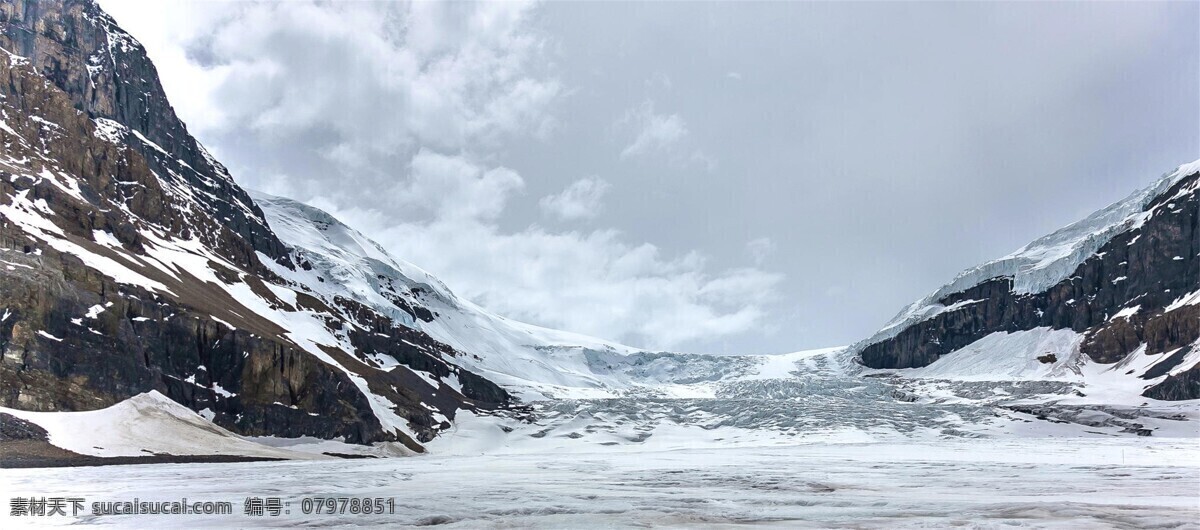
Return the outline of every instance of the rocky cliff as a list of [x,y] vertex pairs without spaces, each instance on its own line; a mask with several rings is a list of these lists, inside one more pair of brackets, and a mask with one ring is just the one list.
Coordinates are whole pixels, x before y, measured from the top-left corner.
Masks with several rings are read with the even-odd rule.
[[[20,0],[0,3],[0,273],[0,405],[27,410],[88,410],[106,406],[153,389],[239,434],[339,438],[356,443],[399,441],[415,451],[449,424],[457,411],[505,407],[510,399],[504,390],[453,362],[460,352],[399,320],[354,300],[323,295],[320,290],[274,273],[303,270],[306,264],[276,236],[253,201],[188,132],[169,105],[144,49],[90,0]],[[414,301],[396,300],[414,314],[422,310]]]
[[1084,335],[1079,349],[1094,362],[1108,364],[1121,361],[1137,350],[1150,358],[1152,366],[1141,376],[1146,382],[1145,396],[1163,400],[1200,399],[1200,368],[1193,354],[1200,346],[1200,164],[1192,163],[1167,174],[1154,185],[1084,220],[1038,241],[1012,255],[964,272],[956,281],[906,309],[885,329],[855,347],[863,364],[875,368],[920,368],[992,334],[1040,328],[1069,329]]
[[140,44],[92,1],[52,0],[18,0],[0,5],[0,46],[30,62],[32,67],[66,95],[71,106],[101,123],[118,123],[136,134],[126,145],[140,154],[150,170],[166,180],[168,190],[190,195],[193,202],[239,238],[198,230],[197,237],[214,237],[208,242],[238,253],[232,257],[240,264],[253,265],[252,251],[260,251],[272,259],[287,260],[286,251],[267,226],[262,214],[242,189],[235,184],[225,167],[211,157],[190,134],[169,103],[159,81],[157,71]]

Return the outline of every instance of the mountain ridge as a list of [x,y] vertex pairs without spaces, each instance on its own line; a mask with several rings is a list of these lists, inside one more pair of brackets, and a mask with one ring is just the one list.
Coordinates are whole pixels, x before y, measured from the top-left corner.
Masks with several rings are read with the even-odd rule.
[[[1200,160],[1177,167],[1146,188],[1078,222],[1039,239],[1008,256],[966,270],[952,281],[904,310],[879,332],[852,347],[863,364],[872,368],[917,368],[927,365],[992,333],[1021,331],[1042,327],[1073,330],[1085,336],[1079,348],[1098,363],[1119,362],[1143,345],[1150,355],[1165,354],[1159,372],[1171,371],[1200,347],[1200,305],[1196,304],[1200,278]],[[1186,374],[1174,374],[1146,393],[1169,399],[1200,399],[1200,370],[1193,362]]]
[[[995,401],[969,382],[992,380],[1068,408],[1039,410],[1036,414],[1090,422],[1088,409],[1112,396],[1125,408],[1136,399],[1191,400],[1200,398],[1200,202],[1200,161],[1182,166],[1140,192],[1003,258],[975,267],[901,313],[886,329],[851,347],[773,356],[716,356],[652,351],[506,319],[457,296],[436,277],[396,257],[326,212],[291,200],[246,191],[190,134],[171,108],[143,48],[90,0],[19,0],[0,6],[0,273],[0,407],[20,411],[79,411],[171,401],[238,437],[334,440],[389,448],[388,454],[417,454],[459,428],[514,432],[539,440],[558,429],[570,440],[598,433],[599,443],[642,443],[653,429],[645,419],[744,429],[787,427],[790,436],[814,422],[851,423],[865,399],[890,412],[870,421],[898,429],[934,428],[945,403],[921,381],[943,380],[983,408],[969,411],[975,422],[1026,414],[1029,405]],[[1152,431],[1121,415],[1101,423],[1120,432]],[[848,418],[794,417],[830,408],[847,411]],[[616,426],[591,424],[598,418],[624,415]],[[913,413],[905,405],[914,401],[933,408]],[[1166,421],[1152,409],[1147,424]]]
[[[356,443],[397,442],[413,452],[447,426],[457,410],[504,407],[511,402],[503,389],[449,362],[460,353],[353,300],[316,298],[306,286],[290,283],[271,271],[298,268],[251,199],[191,136],[169,107],[144,49],[89,0],[24,0],[0,5],[0,118],[0,144],[0,241],[7,270],[0,278],[0,297],[7,303],[0,329],[2,405],[30,410],[87,410],[106,406],[154,390],[240,434],[341,438]],[[385,369],[368,352],[394,359]]]

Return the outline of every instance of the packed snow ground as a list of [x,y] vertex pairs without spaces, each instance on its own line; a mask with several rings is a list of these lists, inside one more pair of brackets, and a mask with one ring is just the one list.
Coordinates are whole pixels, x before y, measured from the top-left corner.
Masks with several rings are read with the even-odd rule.
[[[737,377],[713,378],[694,370],[692,382],[632,387],[614,397],[542,400],[530,403],[532,414],[460,415],[453,428],[428,445],[428,456],[353,460],[321,458],[320,451],[388,455],[386,446],[370,448],[310,439],[245,438],[226,432],[208,432],[215,439],[190,448],[169,448],[179,455],[208,446],[264,445],[261,453],[309,460],[219,464],[171,464],[59,469],[0,470],[0,483],[15,495],[83,497],[85,510],[79,517],[38,518],[38,524],[220,527],[382,525],[446,525],[450,527],[722,527],[746,524],[780,527],[908,528],[953,526],[1066,528],[1195,527],[1200,514],[1200,402],[1129,402],[1126,377],[1110,388],[1101,368],[1074,358],[1053,365],[1031,364],[1018,356],[988,375],[977,359],[991,345],[1009,350],[1018,341],[1070,346],[1075,339],[1050,331],[999,336],[936,363],[940,370],[860,371],[839,348],[740,361]],[[88,426],[107,418],[142,426],[178,445],[201,416],[151,395],[81,417]],[[91,502],[178,500],[231,502],[233,515],[90,515]],[[21,413],[50,431],[52,440],[85,451],[91,439],[111,454],[137,452],[137,436],[84,438],[68,416],[55,413]],[[395,498],[394,514],[302,514],[304,497]],[[291,513],[257,517],[243,514],[246,497],[279,497]],[[31,522],[1,511],[1,527]],[[148,407],[161,424],[133,414]]]
[[[452,528],[503,527],[583,528],[648,526],[721,527],[742,524],[816,528],[1007,527],[1112,528],[1149,527],[1194,528],[1200,517],[1200,452],[1194,439],[1049,439],[1015,438],[1002,440],[955,440],[902,444],[885,443],[799,444],[784,447],[688,448],[667,451],[425,457],[404,459],[122,466],[66,469],[0,470],[0,479],[13,494],[83,497],[89,509],[92,502],[139,500],[227,501],[233,504],[234,515],[117,515],[39,518],[37,524],[90,524],[117,527],[186,525],[192,527],[385,525],[389,526],[442,524]],[[363,515],[301,514],[302,498],[330,496],[395,498],[395,513]],[[259,517],[243,515],[245,497],[281,497],[290,513]],[[5,509],[0,524],[9,529],[32,520],[11,518]]]
[[[427,445],[430,455],[363,460],[332,459],[322,452],[394,457],[396,448],[353,446],[336,441],[239,437],[206,422],[202,416],[150,393],[101,411],[78,413],[14,413],[49,430],[52,443],[88,454],[241,454],[290,458],[294,461],[215,464],[171,464],[54,469],[0,470],[0,482],[12,496],[81,497],[86,501],[79,517],[38,518],[37,524],[83,524],[116,527],[172,526],[217,527],[384,525],[445,525],[451,527],[723,527],[743,524],[824,528],[991,527],[1014,526],[1078,528],[1195,527],[1200,514],[1200,402],[1159,402],[1136,397],[1144,383],[1124,373],[1151,364],[1139,355],[1117,365],[1095,365],[1078,355],[1074,333],[1038,330],[990,337],[919,370],[869,371],[855,365],[844,347],[781,356],[686,360],[676,356],[612,358],[591,366],[646,381],[603,396],[534,400],[528,413],[460,414],[452,428]],[[180,500],[231,502],[232,515],[91,515],[91,502]],[[394,514],[303,514],[304,497],[394,498]],[[278,497],[290,513],[257,517],[243,513],[246,497]],[[1029,358],[1046,348],[1063,354],[1057,362],[1045,365]],[[0,509],[0,528],[32,522]]]

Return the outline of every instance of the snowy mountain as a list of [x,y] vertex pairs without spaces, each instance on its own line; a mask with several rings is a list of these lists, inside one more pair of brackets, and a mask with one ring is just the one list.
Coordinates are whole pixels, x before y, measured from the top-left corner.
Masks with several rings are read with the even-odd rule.
[[758,358],[713,356],[644,351],[592,337],[530,325],[501,317],[455,295],[446,285],[418,267],[389,255],[376,243],[322,211],[288,199],[251,192],[255,201],[263,210],[270,225],[302,266],[294,270],[271,264],[274,273],[295,283],[310,286],[325,299],[350,299],[360,301],[401,324],[418,330],[464,354],[452,361],[502,385],[526,400],[560,397],[610,397],[634,387],[670,392],[673,385],[731,377],[751,371],[762,361]]
[[157,456],[282,458],[480,452],[792,443],[799,437],[829,441],[913,436],[968,437],[1010,434],[1111,436],[1195,434],[1195,407],[1168,401],[1200,399],[1200,251],[1199,162],[1180,167],[1131,197],[1005,257],[974,268],[907,308],[881,331],[856,345],[775,356],[712,356],[638,350],[608,341],[508,320],[461,298],[433,275],[394,256],[326,212],[288,199],[247,192],[191,137],[168,103],[145,51],[91,0],[22,0],[0,4],[0,371],[0,440],[58,459],[63,451],[77,459]]
[[865,366],[876,368],[919,368],[923,374],[965,370],[978,374],[1016,369],[1015,364],[1026,363],[1025,374],[1050,376],[1088,364],[1126,373],[1143,396],[1169,400],[1200,398],[1200,193],[1200,165],[1199,161],[1177,167],[1148,187],[1076,223],[1037,240],[1007,256],[964,271],[955,280],[906,308],[881,330],[851,348]]
[[354,443],[397,442],[412,452],[449,425],[457,410],[507,407],[511,398],[501,387],[449,361],[461,352],[355,299],[323,295],[322,278],[309,275],[269,226],[259,207],[191,136],[170,107],[143,48],[91,0],[24,0],[0,5],[0,237],[0,333],[2,405],[17,409],[43,411],[94,410],[153,390],[240,435],[339,438]]

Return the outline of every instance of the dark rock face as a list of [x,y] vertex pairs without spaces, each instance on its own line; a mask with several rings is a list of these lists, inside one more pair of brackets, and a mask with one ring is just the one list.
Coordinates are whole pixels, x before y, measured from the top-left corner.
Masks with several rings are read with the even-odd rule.
[[1150,398],[1170,401],[1196,399],[1200,394],[1200,366],[1194,366],[1191,368],[1178,374],[1169,376],[1162,382],[1147,390],[1143,395]]
[[[1187,175],[1148,204],[1145,211],[1154,213],[1141,225],[1116,235],[1064,280],[1037,294],[1015,294],[1012,279],[1004,276],[992,279],[937,301],[946,306],[965,301],[976,301],[912,325],[892,338],[864,346],[860,360],[870,368],[907,368],[924,366],[991,333],[1020,331],[1041,327],[1073,330],[1087,335],[1080,349],[1098,363],[1114,363],[1145,344],[1150,356],[1188,347],[1200,339],[1200,305],[1187,305],[1165,311],[1177,299],[1200,288],[1200,172]],[[1172,399],[1200,399],[1194,368],[1147,391],[1147,397],[1168,396]],[[1123,308],[1139,307],[1134,315],[1114,318]]]
[[[222,237],[219,245],[235,252],[236,264],[253,265],[253,251],[257,250],[276,260],[288,260],[286,250],[267,226],[262,213],[244,191],[234,183],[227,170],[210,156],[192,137],[167,100],[154,66],[139,43],[118,27],[113,19],[91,0],[16,0],[0,4],[0,46],[31,61],[33,67],[69,98],[71,106],[93,118],[109,119],[137,131],[153,144],[138,139],[129,143],[129,147],[140,153],[151,171],[180,185],[202,190],[196,197],[200,207],[239,237]],[[197,229],[196,236],[204,238],[209,232]]]
[[500,386],[476,374],[463,370],[459,374],[463,394],[470,399],[483,403],[507,403],[511,399],[507,392]]
[[[210,415],[216,424],[241,434],[341,438],[353,443],[401,441],[415,451],[449,424],[435,421],[432,410],[452,419],[456,410],[504,407],[511,399],[500,387],[447,361],[460,353],[353,300],[322,300],[272,274],[259,255],[291,268],[295,256],[276,237],[251,199],[188,133],[170,107],[145,52],[90,0],[20,0],[0,4],[0,46],[19,55],[0,54],[0,213],[0,305],[0,406],[43,411],[98,409],[153,389],[190,408]],[[197,271],[163,262],[148,253],[165,242],[195,246],[219,282],[247,291],[274,310],[321,314],[324,327],[345,338],[340,347],[305,348],[285,329]],[[390,412],[406,421],[412,436],[383,426],[363,387],[389,402]],[[396,360],[401,365],[385,370],[366,352]],[[453,374],[464,384],[462,394],[440,380]],[[137,281],[113,279],[113,267],[137,275]],[[431,318],[426,308],[404,307],[419,318]],[[277,297],[278,288],[296,292],[292,302]],[[432,373],[433,383],[413,372]]]
[[[131,286],[119,285],[83,266],[72,256],[46,252],[42,256],[8,253],[5,260],[31,266],[20,273],[0,276],[0,296],[6,301],[28,299],[8,306],[9,317],[0,323],[0,349],[5,353],[0,368],[0,404],[28,410],[85,410],[101,408],[145,391],[156,390],[194,410],[212,410],[216,424],[245,435],[343,437],[352,444],[405,439],[383,431],[369,404],[347,375],[280,338],[270,324],[221,314],[240,329],[232,329],[209,316],[215,309],[194,307]],[[507,402],[509,396],[496,386],[493,394],[462,397],[444,385],[435,388],[403,368],[381,373],[349,354],[332,352],[343,366],[357,365],[374,391],[399,405],[397,413],[409,420],[420,441],[428,441],[439,431],[428,411],[417,405],[423,401],[437,405],[449,418],[460,407],[494,408]],[[390,356],[406,366],[444,376],[455,372],[465,382],[476,376],[400,341],[359,343]],[[379,327],[418,345],[439,346],[419,332],[381,322]],[[93,318],[80,317],[96,306],[105,308]],[[220,302],[236,307],[233,299]]]
[[0,413],[0,441],[27,440],[48,441],[48,434],[46,430],[37,425],[5,413]]

